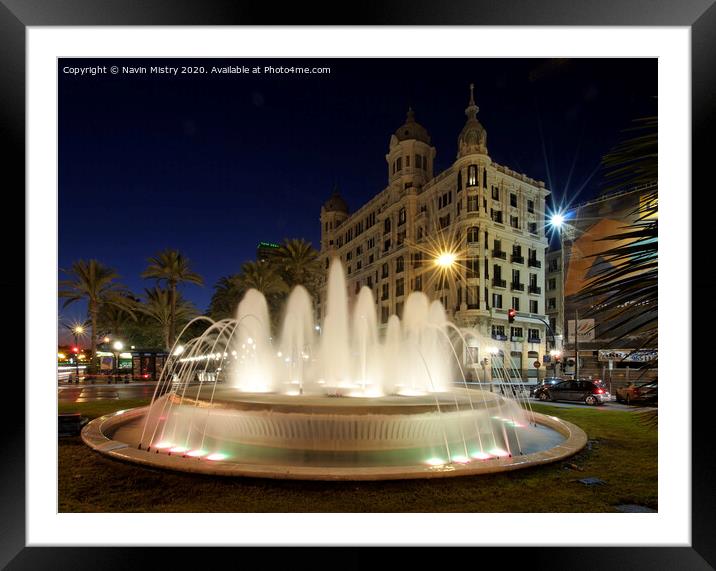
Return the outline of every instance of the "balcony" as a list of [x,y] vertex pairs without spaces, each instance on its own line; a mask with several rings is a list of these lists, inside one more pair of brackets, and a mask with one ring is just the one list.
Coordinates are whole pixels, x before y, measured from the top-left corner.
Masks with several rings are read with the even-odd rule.
[[[531,343],[540,343],[541,341],[540,337],[528,337],[528,342]],[[581,362],[581,358],[580,356],[580,360]]]
[[498,279],[494,278],[492,281],[492,285],[493,287],[506,288],[506,280]]
[[505,251],[497,250],[492,250],[492,255],[494,258],[498,258],[504,260],[506,260],[507,255]]
[[524,291],[524,284],[520,283],[511,283],[510,286],[512,291]]
[[495,333],[493,333],[491,337],[492,337],[492,339],[499,341],[507,341],[507,336],[503,334]]
[[514,255],[514,253],[511,257],[511,262],[514,263],[524,264],[524,257],[520,255]]
[[530,258],[529,260],[528,258],[528,266],[530,267],[541,268],[541,261],[538,261],[540,260]]
[[539,286],[531,285],[530,285],[528,289],[528,292],[531,294],[537,294],[537,295],[541,294],[541,289]]
[[524,337],[522,336],[511,336],[511,341],[516,342],[522,342],[524,341]]

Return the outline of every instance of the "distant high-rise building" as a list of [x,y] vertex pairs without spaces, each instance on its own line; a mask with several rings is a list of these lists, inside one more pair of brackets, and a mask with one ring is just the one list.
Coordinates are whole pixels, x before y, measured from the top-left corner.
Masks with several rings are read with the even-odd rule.
[[276,255],[280,247],[280,244],[274,242],[260,241],[257,246],[256,255],[257,261],[267,261]]

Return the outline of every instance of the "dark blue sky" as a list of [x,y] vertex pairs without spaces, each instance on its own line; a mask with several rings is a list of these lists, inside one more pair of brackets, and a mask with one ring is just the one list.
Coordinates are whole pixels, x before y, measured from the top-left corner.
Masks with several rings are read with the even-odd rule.
[[[408,59],[246,60],[60,59],[59,68],[59,268],[69,267],[74,260],[96,258],[118,270],[125,284],[138,294],[152,284],[139,278],[149,256],[166,247],[182,250],[206,281],[205,287],[185,286],[183,294],[205,311],[216,279],[238,271],[242,262],[255,258],[256,242],[302,236],[319,246],[319,209],[337,181],[350,207],[357,207],[386,186],[385,156],[391,133],[403,123],[409,103],[416,110],[416,119],[427,128],[437,149],[436,174],[455,160],[457,137],[464,123],[470,82],[474,82],[480,120],[488,132],[488,149],[494,161],[544,181],[558,199],[583,201],[600,192],[599,158],[620,139],[633,118],[656,113],[657,67],[656,59]],[[100,75],[79,77],[61,72],[65,66],[186,65],[325,66],[332,68],[330,75]],[[83,317],[85,308],[78,304],[60,312],[63,320]]]

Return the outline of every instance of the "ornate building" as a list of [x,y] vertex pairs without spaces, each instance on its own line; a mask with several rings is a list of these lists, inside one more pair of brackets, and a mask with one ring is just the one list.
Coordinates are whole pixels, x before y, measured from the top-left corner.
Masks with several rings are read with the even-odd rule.
[[[370,200],[352,212],[337,190],[321,208],[321,255],[327,268],[331,258],[339,257],[345,268],[350,295],[357,295],[363,285],[373,290],[379,321],[385,324],[392,313],[401,317],[405,300],[411,291],[423,291],[432,299],[441,299],[450,319],[462,327],[474,328],[477,334],[463,350],[466,364],[475,364],[473,374],[481,379],[495,377],[506,365],[512,377],[537,377],[535,362],[541,361],[546,349],[546,314],[544,298],[545,199],[549,192],[543,183],[492,161],[487,150],[487,132],[479,120],[471,84],[466,123],[458,136],[456,161],[437,176],[434,172],[435,150],[427,130],[416,121],[414,111],[409,108],[405,122],[391,135],[387,155],[387,185]],[[508,309],[517,310],[512,324],[508,320]]]

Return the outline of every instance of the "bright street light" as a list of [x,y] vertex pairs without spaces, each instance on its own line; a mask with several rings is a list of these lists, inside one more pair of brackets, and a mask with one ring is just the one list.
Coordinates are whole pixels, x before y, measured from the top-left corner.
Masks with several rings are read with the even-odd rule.
[[455,262],[457,258],[456,254],[452,252],[444,252],[439,254],[435,261],[437,265],[443,268],[448,268],[452,266]]
[[560,213],[556,213],[551,216],[550,221],[551,225],[559,230],[565,221],[565,217],[564,214]]
[[115,341],[114,345],[113,343],[113,347],[116,351],[120,351],[122,350],[124,346],[122,342],[120,341]]

